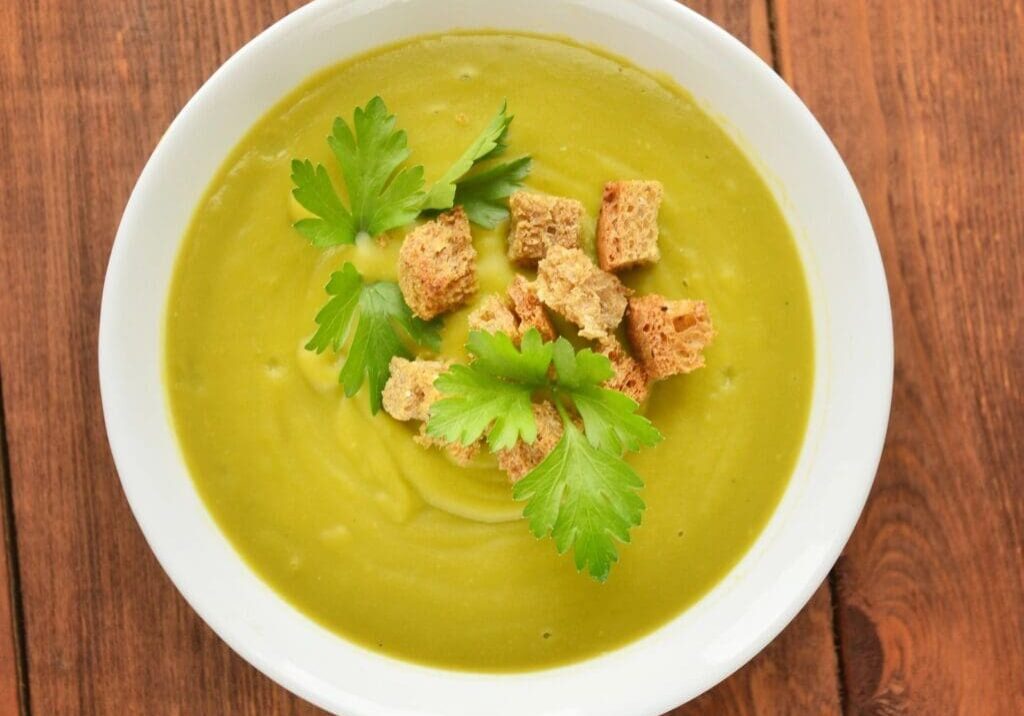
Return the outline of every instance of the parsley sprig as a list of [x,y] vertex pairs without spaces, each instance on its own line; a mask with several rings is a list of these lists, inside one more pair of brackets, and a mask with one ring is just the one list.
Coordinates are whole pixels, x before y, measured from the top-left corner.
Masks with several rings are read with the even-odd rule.
[[[405,130],[396,130],[396,119],[378,95],[364,107],[355,109],[351,126],[340,117],[336,118],[327,142],[341,169],[347,191],[348,206],[342,201],[325,166],[306,160],[292,160],[293,197],[314,216],[297,221],[293,226],[315,246],[321,248],[354,243],[361,233],[374,237],[412,222],[424,211],[447,210],[459,202],[472,222],[491,229],[508,216],[505,199],[521,185],[531,169],[529,156],[473,173],[472,169],[504,152],[511,120],[505,103],[488,125],[429,191],[425,191],[423,166],[402,167],[411,155]],[[319,327],[305,348],[320,353],[329,348],[338,352],[347,341],[354,314],[360,315],[339,379],[347,396],[354,396],[366,379],[369,385],[372,413],[380,411],[383,387],[390,376],[389,364],[393,356],[412,357],[397,328],[403,330],[411,343],[436,351],[440,345],[439,322],[424,322],[413,315],[396,284],[391,282],[365,283],[353,264],[349,263],[332,275],[326,289],[330,297],[315,319]]]
[[364,107],[355,109],[351,128],[341,117],[336,118],[327,141],[341,169],[348,195],[349,206],[342,202],[324,165],[314,165],[309,159],[292,161],[293,196],[313,217],[299,220],[293,226],[315,246],[322,247],[353,243],[361,232],[373,237],[413,222],[423,211],[442,211],[462,203],[471,222],[491,229],[508,215],[503,201],[521,185],[530,170],[531,158],[525,157],[472,174],[472,168],[501,154],[507,147],[507,136],[512,118],[504,104],[485,129],[431,188],[424,192],[424,168],[419,165],[401,168],[411,155],[405,130],[396,130],[396,117],[390,113],[382,99],[377,95]]
[[331,297],[316,317],[318,329],[305,348],[320,353],[329,348],[338,351],[344,346],[350,334],[353,316],[358,312],[358,320],[339,379],[348,398],[355,395],[366,379],[369,385],[371,412],[375,415],[381,408],[383,389],[390,375],[390,361],[395,355],[411,359],[412,355],[398,328],[412,341],[433,351],[440,349],[439,323],[422,320],[415,316],[405,302],[398,285],[393,282],[366,283],[353,264],[347,262],[341,270],[333,273],[326,287],[327,292]]
[[[577,352],[564,337],[545,344],[535,329],[528,331],[518,349],[506,333],[471,332],[466,348],[474,359],[469,365],[455,365],[434,383],[444,397],[433,404],[427,426],[428,435],[466,446],[485,436],[492,451],[510,448],[520,439],[531,445],[537,438],[537,427],[531,406],[537,396],[552,400],[563,422],[563,436],[550,454],[514,486],[513,498],[527,502],[523,512],[535,537],[553,536],[559,554],[573,549],[575,565],[603,583],[618,558],[616,542],[629,543],[629,530],[640,524],[644,503],[638,492],[644,483],[624,459],[622,453],[657,444],[663,438],[658,430],[636,411],[639,405],[624,394],[601,387],[614,373],[609,359],[586,348]],[[574,415],[578,415],[584,430],[578,429]]]
[[293,194],[298,202],[317,217],[303,219],[295,223],[294,227],[317,247],[354,243],[360,232],[375,236],[412,222],[421,212],[425,194],[422,190],[424,183],[422,165],[398,169],[410,157],[405,130],[395,130],[396,117],[390,114],[381,98],[376,96],[364,108],[355,108],[352,128],[340,117],[335,119],[328,143],[340,166],[348,192],[350,208],[346,208],[338,196],[323,165],[314,166],[309,160],[292,160]]
[[484,130],[431,188],[423,204],[423,208],[441,210],[451,207],[455,199],[457,182],[477,163],[501,154],[507,147],[507,136],[513,116],[507,115],[507,103],[503,103],[499,111]]
[[492,229],[508,217],[507,198],[522,185],[532,168],[532,160],[529,156],[500,164],[461,180],[457,185],[454,202],[463,207],[472,222],[484,228]]

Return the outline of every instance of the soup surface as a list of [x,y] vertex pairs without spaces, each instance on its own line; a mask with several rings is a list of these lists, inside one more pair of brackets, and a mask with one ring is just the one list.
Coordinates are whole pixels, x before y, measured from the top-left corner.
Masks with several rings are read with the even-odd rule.
[[[607,55],[559,40],[509,34],[460,34],[418,39],[345,62],[313,77],[266,114],[230,155],[199,205],[180,254],[166,315],[166,381],[177,434],[197,488],[225,534],[253,569],[291,603],[324,626],[358,643],[396,657],[451,668],[487,671],[535,669],[586,658],[636,639],[680,613],[714,586],[744,554],[771,516],[791,475],[803,438],[813,383],[811,316],[804,275],[790,231],[768,187],[727,134],[682,90]],[[428,187],[486,124],[505,98],[513,115],[508,157],[530,153],[535,163],[527,188],[580,199],[589,211],[584,240],[590,250],[603,182],[631,178],[658,179],[666,189],[660,216],[661,263],[623,276],[637,291],[707,300],[718,334],[704,369],[657,384],[644,411],[665,436],[663,443],[628,458],[643,478],[647,511],[604,585],[576,572],[569,557],[530,534],[504,475],[490,461],[466,470],[412,442],[413,429],[382,414],[370,417],[365,385],[356,398],[344,399],[338,380],[338,356],[304,351],[330,273],[351,260],[366,277],[394,279],[401,236],[324,251],[312,247],[290,226],[304,211],[291,199],[290,159],[309,158],[337,170],[325,140],[332,122],[379,93],[408,134],[413,161],[426,166]],[[503,289],[514,274],[505,257],[507,225],[490,232],[474,227],[482,296]],[[469,307],[446,317],[444,353],[461,359]]]

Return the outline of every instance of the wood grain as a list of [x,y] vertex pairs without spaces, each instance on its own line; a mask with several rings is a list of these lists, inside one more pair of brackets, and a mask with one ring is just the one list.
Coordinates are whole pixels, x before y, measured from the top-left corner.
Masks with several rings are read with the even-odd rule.
[[772,48],[769,27],[769,3],[765,0],[677,0],[681,4],[690,8],[711,20],[732,34],[753,50],[769,65],[773,64]]
[[289,9],[287,3],[178,2],[41,0],[0,3],[0,102],[3,109],[4,189],[0,194],[0,214],[4,222],[0,261],[8,278],[0,295],[0,359],[21,575],[31,708],[36,714],[284,714],[313,712],[238,659],[195,617],[162,574],[129,514],[109,456],[100,413],[95,350],[100,290],[111,241],[127,196],[145,159],[174,114],[208,74],[249,37]]
[[838,623],[849,714],[1024,714],[1024,375],[1024,335],[1021,328],[1024,275],[1024,3],[963,0],[844,0],[775,0],[782,72],[824,124],[846,159],[869,207],[885,261],[894,311],[896,346],[896,385],[888,442],[872,499],[838,568]]
[[[23,680],[20,643],[20,614],[16,606],[20,599],[17,569],[17,548],[11,515],[9,490],[10,486],[4,431],[3,416],[0,414],[0,527],[3,531],[3,548],[0,552],[0,714],[16,714],[28,712],[27,683]],[[2,391],[0,391],[0,406],[2,406]]]

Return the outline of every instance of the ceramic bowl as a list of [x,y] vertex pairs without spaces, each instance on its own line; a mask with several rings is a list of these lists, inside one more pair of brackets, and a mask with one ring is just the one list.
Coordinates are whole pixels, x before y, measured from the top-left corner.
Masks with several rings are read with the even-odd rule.
[[[821,584],[851,533],[873,481],[887,425],[893,372],[891,314],[883,268],[868,216],[849,173],[823,130],[789,87],[752,52],[714,24],[670,0],[515,0],[317,0],[273,25],[228,60],[187,103],[156,147],[128,202],[112,252],[104,288],[99,337],[99,364],[104,413],[112,451],[130,506],[158,560],[191,606],[236,652],[278,683],[321,707],[348,716],[654,716],[697,696],[743,665],[783,629]],[[511,675],[470,674],[419,666],[371,653],[319,626],[283,601],[247,567],[205,510],[178,450],[162,381],[162,322],[174,261],[194,207],[225,156],[265,111],[312,73],[355,54],[404,38],[458,28],[493,28],[565,35],[603,48],[673,78],[722,121],[771,184],[795,233],[812,294],[817,368],[809,428],[796,471],[775,514],[748,554],[717,587],[691,608],[649,636],[603,656],[561,668]]]

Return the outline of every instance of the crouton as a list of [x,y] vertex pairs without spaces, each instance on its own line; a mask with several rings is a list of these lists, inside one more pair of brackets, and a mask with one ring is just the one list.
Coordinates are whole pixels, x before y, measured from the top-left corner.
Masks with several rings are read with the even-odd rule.
[[509,286],[507,292],[512,305],[512,309],[518,320],[518,334],[520,338],[531,328],[535,328],[544,340],[549,341],[554,340],[556,333],[555,328],[546,312],[542,303],[538,296],[536,283],[530,282],[521,275],[517,275]]
[[461,305],[477,291],[476,262],[477,254],[473,246],[468,218],[460,206],[412,230],[405,238],[399,254],[399,285],[407,304],[418,317],[427,320]]
[[598,342],[599,352],[609,358],[616,374],[602,385],[607,388],[621,392],[631,398],[638,403],[642,403],[648,396],[649,390],[649,379],[646,371],[640,363],[628,353],[618,340],[610,336]]
[[497,452],[498,466],[508,474],[510,482],[516,482],[538,465],[554,448],[562,437],[563,429],[562,420],[552,402],[533,403],[532,409],[537,425],[537,437],[533,444],[528,444],[520,440],[511,448]]
[[394,418],[401,421],[415,420],[426,421],[429,416],[429,407],[440,397],[440,393],[434,386],[434,382],[439,375],[447,369],[447,365],[442,361],[415,360],[411,361],[395,355],[390,362],[390,377],[384,388],[382,396],[382,404],[385,411]]
[[512,262],[530,266],[534,265],[546,255],[550,246],[558,245],[568,248],[577,248],[580,244],[581,225],[584,214],[584,207],[579,201],[521,191],[517,191],[509,197],[510,223],[508,257]]
[[628,289],[613,275],[599,269],[582,250],[553,246],[538,267],[537,294],[546,305],[578,326],[581,337],[598,339],[603,338],[621,322],[627,303]]
[[707,307],[703,301],[685,300],[669,300],[657,294],[629,298],[627,329],[630,340],[651,380],[659,380],[672,375],[690,372],[703,366],[705,362],[702,351],[712,340],[715,334]]
[[434,386],[435,379],[449,367],[443,361],[409,360],[396,356],[390,362],[391,375],[385,386],[382,397],[384,410],[395,419],[402,421],[418,420],[423,422],[414,441],[425,447],[435,447],[446,450],[452,461],[464,467],[474,460],[480,450],[480,442],[465,446],[429,436],[425,431],[431,405],[442,396]]
[[517,345],[524,334],[531,328],[535,328],[545,340],[553,340],[556,334],[555,329],[536,293],[536,287],[522,276],[517,276],[507,289],[508,299],[493,294],[486,297],[470,315],[468,321],[470,330],[477,330],[492,333],[502,332],[510,336]]
[[502,332],[514,338],[518,335],[518,319],[512,310],[503,299],[494,293],[485,298],[481,304],[471,312],[468,318],[468,325],[470,330],[483,331],[489,333],[495,333]]
[[480,453],[482,445],[482,439],[467,446],[457,442],[450,442],[428,435],[426,431],[426,423],[420,426],[419,434],[412,439],[418,444],[427,448],[438,448],[444,450],[453,463],[461,467],[465,467],[471,464]]
[[658,261],[660,257],[658,245],[658,214],[663,195],[663,187],[659,181],[618,181],[605,184],[596,235],[598,261],[602,270],[614,272]]

